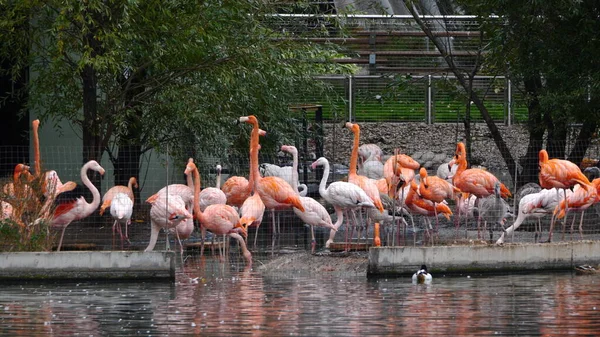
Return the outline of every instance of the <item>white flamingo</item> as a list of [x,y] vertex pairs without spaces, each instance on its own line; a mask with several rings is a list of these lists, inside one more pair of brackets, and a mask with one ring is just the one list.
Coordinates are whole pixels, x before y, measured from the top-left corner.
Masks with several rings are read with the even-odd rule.
[[[302,212],[296,208],[293,208],[294,213],[305,223],[311,226],[311,253],[314,253],[316,244],[314,233],[314,226],[328,228],[334,232],[338,229],[333,226],[331,218],[324,206],[312,198],[308,197],[302,197],[301,195],[300,200],[306,211]],[[293,158],[292,175],[292,186],[296,186],[296,193],[299,195],[297,187],[298,185],[298,173],[297,169],[298,163],[298,153],[296,147],[292,146],[283,145],[280,150],[291,154]]]
[[80,174],[82,182],[91,191],[93,198],[92,203],[87,203],[84,197],[82,196],[74,200],[59,203],[54,212],[53,218],[51,222],[51,227],[63,228],[57,249],[57,251],[60,251],[65,231],[68,225],[73,221],[80,220],[90,215],[97,209],[100,204],[100,193],[87,176],[87,171],[91,169],[103,175],[105,171],[96,161],[92,160],[86,163],[81,169]]
[[[318,166],[324,166],[323,176],[319,186],[319,192],[321,197],[334,206],[337,216],[337,220],[334,226],[337,232],[343,221],[343,211],[345,210],[352,211],[360,207],[366,207],[375,208],[374,204],[371,198],[358,186],[347,182],[333,182],[328,187],[326,186],[329,175],[330,168],[328,160],[323,157],[312,163],[312,168],[314,169]],[[326,243],[327,249],[333,241],[335,234],[332,230],[330,237]]]
[[[535,227],[535,240],[537,243],[538,233],[541,238],[541,218],[552,214],[565,195],[558,193],[556,188],[550,189],[543,189],[536,193],[528,194],[524,196],[520,199],[517,217],[513,225],[509,226],[496,242],[496,244],[500,245],[504,243],[505,236],[512,234],[528,217],[533,217],[537,219],[538,223]],[[567,195],[571,194],[572,190],[567,190]]]
[[[133,211],[133,206],[134,204],[129,195],[125,193],[116,193],[112,198],[110,206],[110,213],[114,220],[112,228],[113,236],[113,248],[114,244],[115,230],[120,234],[121,244],[121,249],[123,249],[123,240],[128,237],[127,230],[128,225],[131,223],[131,219]],[[121,225],[125,225],[125,236],[122,235]]]

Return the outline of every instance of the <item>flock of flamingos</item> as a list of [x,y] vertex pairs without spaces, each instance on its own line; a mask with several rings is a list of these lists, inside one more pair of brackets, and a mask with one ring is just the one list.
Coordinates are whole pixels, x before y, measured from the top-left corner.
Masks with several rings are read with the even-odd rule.
[[[503,227],[510,210],[505,199],[511,196],[510,190],[486,169],[468,168],[464,143],[458,143],[453,159],[447,164],[448,177],[429,176],[426,170],[408,155],[396,153],[383,163],[381,150],[374,144],[360,145],[360,128],[358,124],[346,123],[354,138],[347,181],[336,181],[327,185],[330,168],[328,160],[322,157],[312,163],[312,168],[323,166],[323,176],[319,186],[319,192],[323,200],[334,207],[337,218],[335,224],[323,204],[306,196],[306,188],[300,193],[298,182],[298,154],[295,147],[283,145],[281,150],[293,156],[293,166],[287,171],[288,177],[262,176],[259,167],[259,138],[265,134],[255,116],[239,117],[240,122],[252,125],[249,150],[250,160],[250,177],[231,176],[220,186],[220,169],[216,187],[201,188],[201,178],[193,159],[188,160],[185,170],[188,184],[172,184],[164,187],[146,200],[150,204],[151,234],[150,241],[145,251],[153,251],[161,229],[174,234],[179,240],[188,238],[194,230],[194,219],[198,220],[204,239],[206,229],[216,235],[227,235],[237,240],[249,267],[252,263],[252,256],[246,245],[248,226],[260,226],[265,210],[271,210],[274,240],[279,227],[275,219],[275,210],[292,208],[295,214],[306,224],[330,229],[330,236],[326,243],[327,248],[331,244],[346,215],[346,242],[349,228],[362,230],[360,223],[374,223],[374,245],[380,245],[379,224],[387,222],[397,210],[413,219],[412,215],[423,216],[428,237],[433,241],[431,220],[443,216],[449,220],[453,213],[447,200],[454,200],[457,227],[462,219],[477,218],[478,234],[481,220],[502,227],[502,233],[496,244],[502,244],[506,235],[512,233],[528,217],[539,218],[552,215],[548,243],[552,238],[552,232],[556,219],[565,218],[568,211],[582,212],[579,228],[581,235],[583,211],[600,200],[600,177],[590,182],[577,165],[567,160],[549,159],[545,149],[539,152],[539,188],[520,199],[517,218],[509,228]],[[100,208],[100,215],[108,209],[114,219],[113,236],[118,231],[122,243],[127,236],[127,226],[131,220],[134,201],[133,188],[138,186],[133,176],[127,186],[113,186],[102,196],[88,177],[88,169],[104,174],[104,169],[95,161],[89,161],[81,169],[81,181],[92,192],[93,200],[89,204],[83,196],[73,200],[63,200],[57,196],[76,187],[74,182],[62,183],[55,171],[41,172],[40,167],[38,130],[39,120],[33,122],[35,166],[33,175],[29,167],[23,164],[16,165],[12,183],[7,184],[4,189],[6,197],[2,202],[4,218],[10,218],[23,227],[21,216],[11,202],[10,196],[30,194],[25,183],[41,176],[43,193],[48,204],[42,207],[51,226],[62,230],[57,250],[61,248],[65,230],[71,222],[85,218]],[[366,210],[368,221],[357,221],[356,210]],[[125,235],[120,229],[125,225]],[[313,232],[312,250],[315,245]],[[493,233],[490,225],[490,240]]]

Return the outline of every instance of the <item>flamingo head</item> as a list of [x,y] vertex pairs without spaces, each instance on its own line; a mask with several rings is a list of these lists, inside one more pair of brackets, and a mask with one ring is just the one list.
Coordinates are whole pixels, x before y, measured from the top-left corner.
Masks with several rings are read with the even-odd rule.
[[297,155],[297,148],[295,146],[287,145],[282,145],[281,147],[281,151],[286,152],[292,155]]
[[457,161],[462,158],[465,158],[466,154],[466,149],[464,143],[460,142],[458,142],[456,148],[454,159]]
[[259,136],[266,136],[267,133],[265,133],[267,132],[261,129],[259,129]]
[[359,125],[354,123],[348,122],[346,122],[345,125],[345,127],[349,129],[354,133],[356,133],[360,131],[360,129]]
[[219,164],[217,165],[216,166],[216,170],[217,174],[220,174],[222,170],[222,166]]
[[258,126],[258,121],[256,117],[254,115],[250,115],[248,116],[244,116],[239,118],[239,122],[242,123],[246,123]]
[[89,166],[89,168],[97,172],[101,175],[104,175],[105,171],[105,169],[101,166],[94,160],[92,160],[88,162]]
[[132,184],[133,187],[138,188],[139,188],[139,186],[136,178],[135,177],[131,177],[130,180]]
[[327,158],[321,157],[316,160],[316,161],[311,164],[311,168],[314,169],[318,166],[321,166],[325,164]]
[[549,156],[546,150],[545,149],[541,149],[539,153],[539,163],[544,163],[548,162],[549,158]]
[[26,172],[29,172],[30,168],[30,166],[23,164],[17,164],[15,167],[14,171],[14,175],[18,176],[19,175]]
[[185,169],[184,174],[187,175],[191,174],[193,171],[197,169],[196,165],[192,162],[188,162]]

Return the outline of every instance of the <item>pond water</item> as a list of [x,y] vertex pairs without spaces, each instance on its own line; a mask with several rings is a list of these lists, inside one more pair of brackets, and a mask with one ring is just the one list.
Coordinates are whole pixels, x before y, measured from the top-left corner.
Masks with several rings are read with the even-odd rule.
[[453,276],[435,275],[431,285],[413,285],[409,277],[368,279],[362,275],[279,273],[262,273],[254,271],[238,271],[237,267],[210,259],[186,261],[185,274],[179,271],[176,282],[44,282],[3,285],[0,298],[0,334],[10,336],[20,335],[95,336],[143,335],[166,336],[194,335],[307,336],[413,335],[426,336],[479,335],[597,335],[600,331],[600,275],[579,276],[572,273],[530,274],[484,276],[473,275]]

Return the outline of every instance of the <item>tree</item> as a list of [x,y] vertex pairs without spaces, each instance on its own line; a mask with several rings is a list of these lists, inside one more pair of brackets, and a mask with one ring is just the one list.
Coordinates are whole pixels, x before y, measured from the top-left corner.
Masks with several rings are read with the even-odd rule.
[[[458,0],[466,13],[477,15],[484,32],[490,39],[488,57],[486,61],[490,71],[509,73],[513,81],[524,96],[527,103],[529,116],[527,125],[530,135],[527,153],[522,163],[519,186],[537,176],[538,151],[542,148],[545,134],[547,141],[546,147],[551,157],[566,158],[576,163],[581,162],[598,127],[600,83],[600,65],[597,61],[597,56],[600,51],[600,43],[596,38],[600,32],[597,20],[600,10],[600,4],[592,0],[576,1],[558,1]],[[575,124],[582,125],[577,133],[575,143],[567,157],[567,138],[570,127]]]
[[[125,184],[131,175],[137,175],[142,153],[152,149],[168,153],[183,161],[191,154],[200,159],[214,155],[225,161],[236,144],[246,144],[247,134],[240,128],[231,128],[232,122],[240,115],[257,114],[269,132],[271,139],[294,137],[295,130],[292,116],[287,107],[300,91],[320,90],[312,75],[335,72],[341,69],[328,62],[335,54],[329,47],[285,39],[285,35],[270,28],[269,24],[279,18],[270,15],[271,8],[265,2],[244,0],[191,2],[187,1],[104,1],[100,0],[38,1],[15,1],[0,16],[0,23],[5,41],[0,48],[0,58],[9,59],[18,67],[29,66],[32,74],[28,88],[30,95],[28,107],[39,111],[42,122],[67,120],[79,130],[83,143],[83,160],[99,160],[106,150],[115,167],[115,184]],[[29,30],[14,30],[22,24],[29,24]]]

